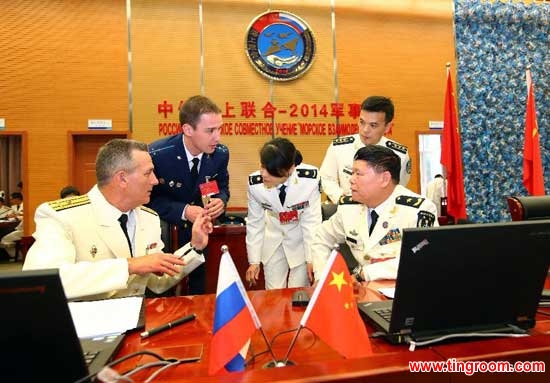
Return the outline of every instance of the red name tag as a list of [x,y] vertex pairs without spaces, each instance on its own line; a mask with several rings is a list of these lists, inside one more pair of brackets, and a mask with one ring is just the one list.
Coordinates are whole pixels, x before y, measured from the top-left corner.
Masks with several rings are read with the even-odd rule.
[[287,224],[291,222],[295,222],[298,221],[298,211],[296,210],[291,210],[293,211],[280,212],[279,215],[279,219],[281,224]]
[[199,185],[200,190],[202,196],[208,196],[219,193],[219,190],[218,185],[216,180],[213,180]]

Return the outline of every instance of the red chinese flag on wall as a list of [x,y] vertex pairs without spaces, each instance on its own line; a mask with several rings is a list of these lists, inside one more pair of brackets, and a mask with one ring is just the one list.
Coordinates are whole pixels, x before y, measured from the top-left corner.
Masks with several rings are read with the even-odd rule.
[[325,271],[319,281],[300,323],[302,327],[307,327],[326,343],[346,358],[357,358],[371,355],[372,351],[369,337],[359,313],[353,291],[352,280],[343,257],[338,252],[333,251],[328,260]]
[[457,219],[467,219],[463,175],[462,154],[457,115],[455,104],[455,97],[450,72],[450,68],[447,68],[447,84],[445,98],[444,120],[442,140],[441,157],[441,164],[446,168],[447,190],[447,214]]
[[531,74],[530,69],[526,69],[527,91],[526,117],[525,126],[524,153],[523,164],[523,183],[530,195],[545,195],[543,172],[540,150],[539,135],[538,126],[536,118],[536,113],[534,91],[534,87]]

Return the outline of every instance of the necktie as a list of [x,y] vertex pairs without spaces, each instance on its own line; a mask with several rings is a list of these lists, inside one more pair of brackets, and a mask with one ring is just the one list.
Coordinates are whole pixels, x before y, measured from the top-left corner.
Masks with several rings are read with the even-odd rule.
[[279,189],[279,198],[282,206],[284,204],[286,197],[286,186],[283,184],[282,184]]
[[199,158],[196,157],[192,159],[193,165],[191,169],[191,175],[193,183],[194,184],[195,184],[198,178],[198,172]]
[[127,228],[128,215],[126,214],[122,214],[119,218],[120,225],[126,237],[131,255],[133,256],[132,251],[132,247]]
[[372,210],[370,214],[371,218],[371,223],[369,227],[369,235],[371,234],[376,224],[378,217],[378,215],[375,210]]

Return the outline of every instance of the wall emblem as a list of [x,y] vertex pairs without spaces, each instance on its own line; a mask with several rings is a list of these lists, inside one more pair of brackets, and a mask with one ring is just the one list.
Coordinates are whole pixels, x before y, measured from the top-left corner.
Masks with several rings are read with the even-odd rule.
[[297,16],[285,11],[269,11],[258,16],[252,21],[247,30],[245,42],[247,55],[254,68],[266,78],[281,81],[287,81],[295,79],[305,74],[312,64],[315,53],[315,42],[313,34],[308,24]]

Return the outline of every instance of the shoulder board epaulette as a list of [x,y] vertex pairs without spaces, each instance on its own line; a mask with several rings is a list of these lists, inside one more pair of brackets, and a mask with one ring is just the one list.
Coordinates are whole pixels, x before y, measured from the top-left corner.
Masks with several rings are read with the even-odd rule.
[[412,196],[401,195],[396,198],[396,203],[402,205],[418,208],[419,208],[422,203],[424,202],[425,198]]
[[218,143],[215,150],[219,152],[228,152],[228,147],[226,145],[219,143]]
[[176,145],[169,145],[167,146],[163,146],[156,148],[150,148],[149,151],[150,155],[153,156],[154,156],[165,150],[173,148]]
[[316,177],[317,179],[317,170],[315,169],[297,169],[297,175],[298,177],[315,179]]
[[408,148],[405,146],[394,141],[389,140],[387,141],[386,142],[386,146],[391,149],[405,154],[408,152]]
[[154,210],[150,208],[145,206],[140,206],[141,210],[145,211],[151,214],[159,216],[158,215],[158,213]]
[[354,200],[353,200],[351,196],[341,196],[338,202],[339,205],[350,204],[359,204],[361,203]]
[[90,202],[88,195],[83,195],[81,196],[77,196],[48,202],[49,206],[56,211],[59,211],[76,207],[84,205],[91,203]]
[[332,145],[336,146],[337,145],[341,145],[353,143],[355,140],[356,139],[352,136],[342,136],[344,137],[339,137],[332,140]]
[[253,176],[249,176],[249,185],[254,185],[263,183],[263,179],[261,175],[251,175]]
[[434,224],[436,218],[434,214],[428,211],[422,210],[421,209],[418,213],[417,227],[432,227]]

